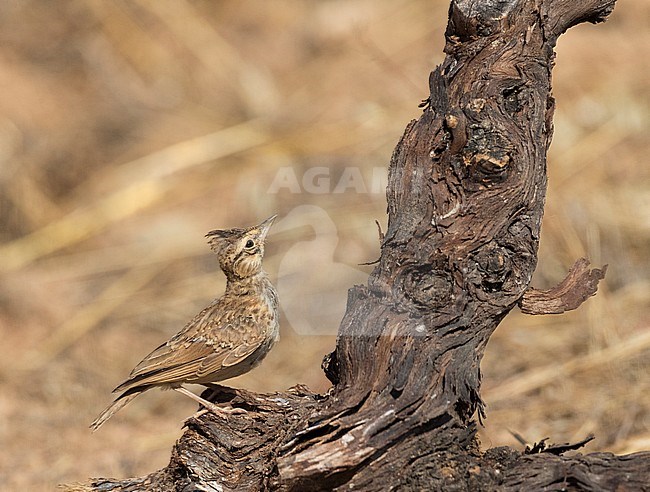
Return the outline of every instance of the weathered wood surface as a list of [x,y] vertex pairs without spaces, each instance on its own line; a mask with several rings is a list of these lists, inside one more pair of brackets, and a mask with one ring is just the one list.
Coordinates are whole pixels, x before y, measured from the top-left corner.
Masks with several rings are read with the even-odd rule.
[[603,22],[614,7],[614,0],[452,0],[446,38],[446,60],[430,74],[430,95],[419,120],[409,123],[390,161],[388,192],[389,225],[381,244],[381,257],[367,284],[350,289],[346,315],[341,323],[335,351],[327,357],[323,367],[334,385],[327,395],[315,395],[300,386],[280,394],[262,395],[219,387],[203,394],[215,401],[228,401],[249,411],[223,419],[208,413],[189,421],[166,469],[136,480],[94,480],[91,490],[494,490],[639,490],[650,481],[650,453],[622,456],[600,453],[567,457],[550,453],[526,454],[504,447],[480,453],[474,420],[482,415],[480,362],[490,335],[514,305],[534,314],[572,310],[594,293],[605,270],[588,270],[588,263],[580,261],[561,285],[546,292],[529,288],[536,261],[546,188],[546,152],[551,140],[554,105],[550,84],[556,38],[578,22]]

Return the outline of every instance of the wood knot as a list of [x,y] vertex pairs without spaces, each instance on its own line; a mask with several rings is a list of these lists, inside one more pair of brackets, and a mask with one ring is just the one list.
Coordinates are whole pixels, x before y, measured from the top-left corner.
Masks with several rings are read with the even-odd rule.
[[507,153],[499,152],[489,154],[485,153],[478,153],[471,156],[467,164],[470,168],[471,176],[477,181],[481,181],[498,182],[503,181],[506,177],[506,171],[510,161],[510,157]]
[[502,136],[500,132],[494,129],[490,122],[486,120],[480,124],[471,125],[470,136],[464,151],[463,160],[472,180],[485,184],[504,182],[508,176],[508,171],[511,166],[510,145],[507,139]]
[[430,266],[421,266],[407,272],[404,277],[403,286],[404,292],[407,298],[419,308],[435,309],[445,306],[450,302],[452,293],[452,280],[450,276],[447,272],[437,270],[433,270]]
[[513,115],[521,111],[527,103],[528,96],[526,93],[526,88],[524,83],[519,80],[515,80],[512,85],[502,90],[500,104],[508,114]]
[[492,244],[484,248],[476,255],[475,259],[479,271],[481,275],[483,289],[487,292],[494,292],[502,290],[504,284],[512,272],[512,259],[508,250],[496,244]]

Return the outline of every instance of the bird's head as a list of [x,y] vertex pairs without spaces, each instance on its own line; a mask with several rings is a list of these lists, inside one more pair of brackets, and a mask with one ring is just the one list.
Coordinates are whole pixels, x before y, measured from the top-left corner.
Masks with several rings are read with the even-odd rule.
[[227,278],[247,278],[260,272],[262,268],[262,261],[266,236],[277,215],[273,215],[259,224],[245,229],[236,228],[232,229],[210,231],[206,236],[209,240],[210,247],[217,255],[220,266]]

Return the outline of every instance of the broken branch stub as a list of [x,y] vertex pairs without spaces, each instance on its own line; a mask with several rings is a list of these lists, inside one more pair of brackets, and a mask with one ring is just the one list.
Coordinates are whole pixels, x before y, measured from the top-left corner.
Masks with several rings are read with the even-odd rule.
[[547,290],[539,290],[531,287],[524,294],[519,303],[521,311],[527,314],[537,315],[542,314],[560,314],[577,308],[590,297],[596,294],[599,282],[606,276],[607,264],[600,269],[589,269],[589,260],[581,257],[573,266],[563,281],[551,289]]

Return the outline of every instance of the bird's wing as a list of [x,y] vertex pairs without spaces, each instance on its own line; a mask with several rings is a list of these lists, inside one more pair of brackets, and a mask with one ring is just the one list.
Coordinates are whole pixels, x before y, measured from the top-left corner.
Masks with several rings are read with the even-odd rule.
[[210,306],[197,315],[181,332],[146,356],[133,370],[128,380],[116,388],[113,392],[124,391],[137,386],[189,382],[200,380],[205,376],[217,372],[221,369],[235,365],[248,357],[263,344],[266,338],[265,330],[259,329],[258,321],[248,313],[234,314],[219,317],[210,315],[219,310],[218,306]]

